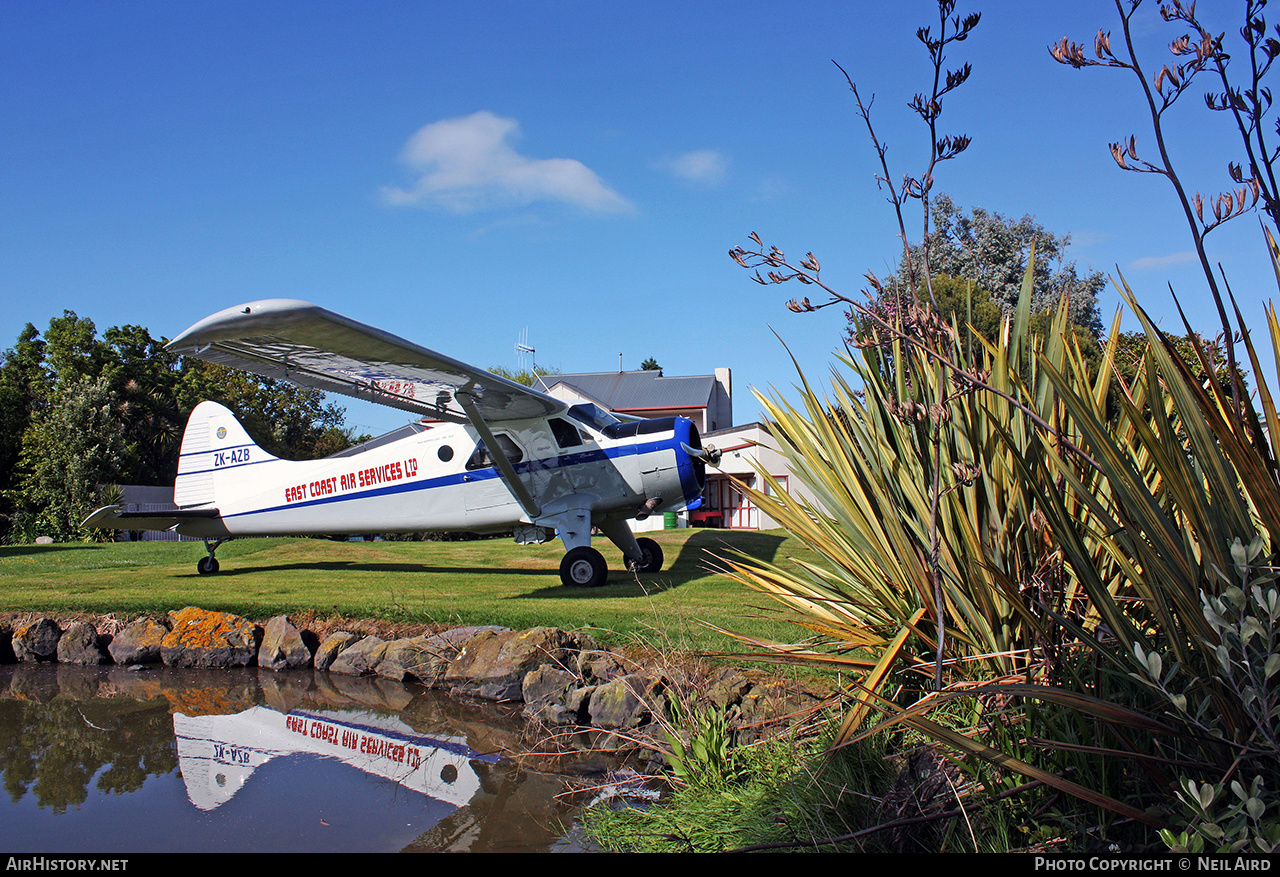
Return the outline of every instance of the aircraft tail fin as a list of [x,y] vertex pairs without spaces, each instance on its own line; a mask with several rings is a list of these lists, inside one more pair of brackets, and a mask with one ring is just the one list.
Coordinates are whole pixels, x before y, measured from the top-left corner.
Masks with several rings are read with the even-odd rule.
[[216,505],[218,493],[232,480],[243,480],[250,477],[249,466],[277,459],[259,447],[249,436],[230,410],[217,402],[203,401],[192,411],[183,436],[173,500],[181,509]]

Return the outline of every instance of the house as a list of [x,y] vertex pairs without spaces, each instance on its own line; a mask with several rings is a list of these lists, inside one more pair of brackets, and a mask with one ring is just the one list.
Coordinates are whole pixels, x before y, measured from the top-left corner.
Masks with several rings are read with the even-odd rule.
[[668,377],[660,370],[650,370],[573,374],[549,374],[538,376],[534,389],[573,404],[591,402],[603,409],[645,418],[680,416],[688,418],[704,433],[726,428],[733,425],[731,375],[729,368],[717,368],[712,375]]
[[765,424],[755,422],[710,432],[702,435],[703,445],[714,445],[722,454],[720,465],[707,469],[707,483],[703,493],[704,503],[701,508],[687,514],[692,525],[755,530],[779,528],[780,524],[757,507],[738,484],[743,484],[771,496],[779,491],[790,496],[812,499],[805,487],[792,476],[789,464],[778,443]]

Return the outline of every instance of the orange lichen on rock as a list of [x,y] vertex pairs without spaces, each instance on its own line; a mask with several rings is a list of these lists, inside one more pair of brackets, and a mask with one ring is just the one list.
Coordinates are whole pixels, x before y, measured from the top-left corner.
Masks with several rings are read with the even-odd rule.
[[190,607],[170,613],[171,629],[161,642],[162,661],[169,666],[219,668],[250,665],[255,661],[258,648],[258,633],[255,624],[240,616]]

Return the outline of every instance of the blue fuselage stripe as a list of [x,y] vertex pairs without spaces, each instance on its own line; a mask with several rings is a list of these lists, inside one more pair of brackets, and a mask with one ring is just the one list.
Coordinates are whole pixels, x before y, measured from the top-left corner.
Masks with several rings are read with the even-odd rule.
[[[461,472],[412,482],[381,487],[354,492],[222,515],[224,519],[318,506],[339,502],[372,498],[451,486],[502,477],[493,466],[483,469]],[[514,467],[519,475],[599,462],[615,458],[671,450],[676,451],[678,460],[681,456],[678,439],[670,438],[664,440],[565,454],[518,463]],[[216,472],[232,467],[219,467]]]

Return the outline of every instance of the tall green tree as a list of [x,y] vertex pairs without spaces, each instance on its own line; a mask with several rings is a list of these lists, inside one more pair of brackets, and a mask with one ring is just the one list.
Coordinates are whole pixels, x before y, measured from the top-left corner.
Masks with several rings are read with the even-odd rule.
[[64,310],[63,316],[51,319],[45,334],[44,363],[50,391],[55,392],[64,387],[75,384],[87,377],[96,377],[101,374],[111,354],[106,343],[97,337],[96,326],[91,319],[79,317],[74,311]]
[[[988,340],[993,340],[1000,329],[1002,318],[1001,310],[991,293],[972,281],[939,274],[932,278],[931,287],[938,314],[957,330],[966,347],[971,346],[973,333]],[[848,324],[847,341],[857,347],[876,337],[874,321],[878,319],[891,324],[899,320],[909,320],[914,312],[910,306],[912,297],[900,295],[892,291],[886,291],[866,309],[871,313],[850,310],[847,314]]]
[[4,352],[0,372],[0,534],[7,530],[13,518],[15,507],[12,493],[18,486],[18,462],[21,454],[23,437],[30,424],[37,400],[44,392],[45,377],[43,369],[44,343],[34,326],[29,322],[20,333],[15,347]]
[[80,531],[79,525],[97,503],[99,485],[116,482],[131,462],[114,393],[105,377],[80,376],[63,387],[57,395],[56,401],[31,422],[25,433],[18,464],[18,485],[13,495],[16,506],[14,528],[26,541],[44,534],[60,541],[75,537]]
[[[931,205],[933,225],[929,243],[929,267],[931,272],[968,280],[989,291],[1003,313],[1011,313],[1017,302],[1028,259],[1034,249],[1032,312],[1037,313],[1054,310],[1064,295],[1069,301],[1068,315],[1071,322],[1088,330],[1096,337],[1102,330],[1097,299],[1107,282],[1105,275],[1092,269],[1081,275],[1073,261],[1064,260],[1071,236],[1052,234],[1029,214],[1017,219],[977,207],[966,213],[945,194],[939,194]],[[917,261],[922,258],[921,247],[911,247],[911,257]]]
[[164,341],[153,338],[144,326],[127,325],[109,328],[102,336],[108,356],[101,371],[115,394],[126,442],[135,464],[127,483],[158,485],[171,483],[176,467],[181,435],[186,419],[177,402],[177,389],[181,376],[177,358],[164,349]]

